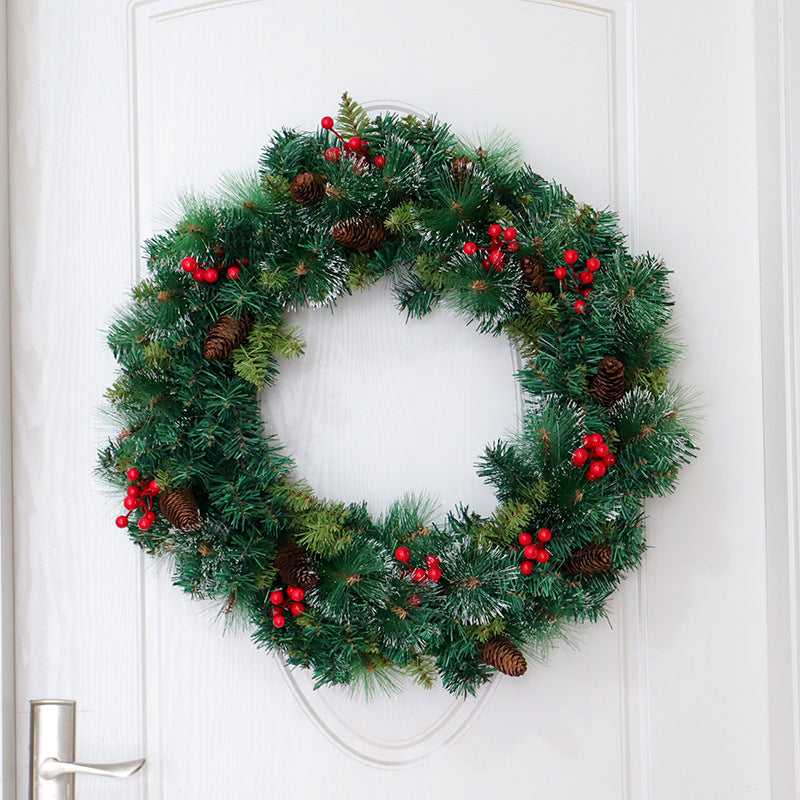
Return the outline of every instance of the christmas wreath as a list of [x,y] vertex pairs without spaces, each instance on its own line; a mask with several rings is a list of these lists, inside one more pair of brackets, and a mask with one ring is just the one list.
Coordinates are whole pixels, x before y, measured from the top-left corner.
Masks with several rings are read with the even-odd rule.
[[[577,622],[603,617],[607,599],[623,576],[637,565],[645,548],[643,498],[671,492],[680,468],[695,451],[684,395],[667,377],[678,350],[668,330],[672,304],[666,267],[657,257],[628,253],[614,213],[585,206],[522,162],[517,148],[498,136],[476,148],[458,138],[439,120],[384,114],[371,118],[345,94],[337,122],[326,116],[314,134],[285,129],[274,134],[254,175],[229,181],[219,199],[184,198],[181,222],[147,242],[148,274],[133,290],[132,300],[111,325],[108,339],[121,370],[107,394],[124,429],[100,453],[100,471],[124,493],[125,512],[116,521],[147,552],[173,558],[176,584],[195,596],[220,598],[223,611],[245,616],[259,645],[282,653],[288,663],[312,669],[318,685],[391,684],[403,672],[429,687],[439,678],[449,692],[471,694],[497,670],[516,677],[527,671],[526,655],[540,657]],[[301,336],[284,321],[287,309],[332,305],[344,294],[363,289],[390,275],[399,307],[412,321],[443,305],[489,336],[506,335],[523,357],[518,379],[526,400],[524,416],[514,436],[488,445],[477,467],[500,501],[488,518],[460,506],[436,523],[424,498],[404,497],[377,519],[359,501],[347,504],[319,498],[293,472],[292,459],[264,429],[257,396],[276,380],[278,357],[303,355]]]

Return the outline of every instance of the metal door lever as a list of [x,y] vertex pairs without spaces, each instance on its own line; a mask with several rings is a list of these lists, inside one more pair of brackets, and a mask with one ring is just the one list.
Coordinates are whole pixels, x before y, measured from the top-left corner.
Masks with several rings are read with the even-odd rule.
[[109,764],[84,764],[74,762],[76,709],[74,701],[54,700],[31,701],[30,778],[30,800],[75,800],[74,782],[76,773],[120,778],[129,777],[139,771],[145,763],[145,759]]
[[87,764],[64,762],[54,758],[47,758],[41,764],[38,771],[40,776],[46,780],[50,780],[66,774],[90,774],[108,777],[123,778],[129,777],[136,773],[145,764],[145,759],[138,759],[130,761],[108,764]]

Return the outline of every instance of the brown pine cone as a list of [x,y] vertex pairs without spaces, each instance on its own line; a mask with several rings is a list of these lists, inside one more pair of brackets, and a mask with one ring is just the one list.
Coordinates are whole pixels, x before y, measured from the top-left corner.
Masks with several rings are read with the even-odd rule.
[[533,256],[528,255],[523,257],[520,262],[522,272],[521,279],[522,286],[525,291],[533,293],[542,293],[548,291],[545,268],[541,262]]
[[610,407],[624,395],[625,389],[625,369],[621,361],[614,357],[608,356],[601,361],[596,374],[591,383],[590,392],[595,401],[604,406]]
[[488,640],[482,647],[481,656],[483,661],[506,675],[517,677],[523,675],[527,669],[527,663],[524,656],[506,637],[497,635]]
[[612,565],[612,550],[607,544],[589,544],[574,551],[564,564],[564,571],[567,575],[575,576],[579,574],[590,576],[609,571]]
[[297,175],[291,182],[289,188],[291,194],[294,200],[303,205],[311,205],[319,201],[325,194],[325,177],[317,173],[303,172]]
[[474,162],[470,159],[464,156],[461,156],[456,158],[451,162],[450,169],[454,179],[457,184],[463,184],[466,180],[471,175],[474,170]]
[[201,525],[200,513],[198,503],[192,489],[188,487],[179,487],[168,492],[162,491],[159,495],[159,503],[163,515],[172,526],[180,530],[190,532],[195,530]]
[[203,356],[208,360],[218,360],[226,357],[247,339],[252,327],[252,322],[249,317],[236,318],[230,315],[222,315],[211,329],[206,338],[203,348]]
[[319,579],[303,550],[293,543],[287,542],[279,546],[276,552],[274,563],[279,572],[281,579],[285,584],[298,587],[304,590],[312,589],[317,583]]
[[373,250],[377,248],[387,241],[388,235],[382,220],[369,216],[362,216],[338,221],[333,227],[333,235],[337,245],[362,252]]

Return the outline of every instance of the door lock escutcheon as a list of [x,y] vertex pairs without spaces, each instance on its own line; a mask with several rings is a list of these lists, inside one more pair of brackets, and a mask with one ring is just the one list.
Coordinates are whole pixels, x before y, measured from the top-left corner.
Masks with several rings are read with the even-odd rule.
[[106,764],[84,764],[75,762],[76,705],[74,701],[58,700],[31,700],[30,753],[30,800],[75,800],[75,774],[87,774],[118,778],[129,777],[141,769],[145,762],[143,758],[125,762]]

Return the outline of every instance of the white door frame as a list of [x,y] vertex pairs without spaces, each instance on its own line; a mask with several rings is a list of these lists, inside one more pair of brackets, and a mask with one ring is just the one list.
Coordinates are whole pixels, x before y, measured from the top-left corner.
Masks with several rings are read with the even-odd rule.
[[758,155],[759,250],[762,324],[762,383],[763,387],[768,671],[771,787],[771,798],[800,797],[800,691],[798,666],[800,551],[798,544],[800,457],[800,420],[797,415],[800,398],[800,282],[793,278],[793,266],[800,263],[800,237],[792,234],[800,222],[800,192],[792,190],[800,178],[800,8],[789,0],[755,0],[756,112]]
[[11,800],[15,795],[15,727],[14,636],[13,557],[11,472],[11,425],[10,290],[8,121],[8,55],[6,30],[7,18],[6,0],[0,0],[0,721],[0,798]]
[[[800,11],[787,0],[754,0],[754,48],[757,100],[759,229],[761,286],[765,480],[768,613],[767,625],[771,778],[771,798],[800,797],[800,673],[798,669],[800,633],[800,547],[798,543],[800,456],[800,335],[800,281],[793,281],[792,266],[800,263],[800,235],[792,236],[800,221],[800,192],[791,190],[800,183]],[[15,770],[14,618],[11,448],[11,403],[9,217],[8,74],[7,1],[0,0],[0,712],[0,797],[6,800],[16,799]]]

